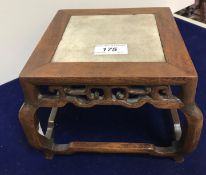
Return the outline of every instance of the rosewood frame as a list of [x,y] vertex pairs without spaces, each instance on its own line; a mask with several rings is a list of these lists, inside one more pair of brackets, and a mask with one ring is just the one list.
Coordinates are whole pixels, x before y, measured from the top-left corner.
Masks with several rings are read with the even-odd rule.
[[[32,146],[45,152],[48,158],[51,158],[53,154],[68,154],[74,152],[114,152],[137,153],[147,153],[153,155],[172,157],[177,160],[183,160],[183,156],[195,149],[199,140],[203,121],[202,113],[195,103],[195,97],[198,78],[197,74],[171,12],[168,8],[140,8],[136,9],[116,9],[72,10],[59,10],[32,54],[20,75],[20,80],[25,98],[25,102],[20,110],[19,118],[28,140]],[[114,86],[118,88],[122,86],[127,87],[140,85],[156,87],[176,85],[181,87],[182,91],[179,97],[181,104],[174,106],[169,105],[165,108],[170,109],[173,117],[174,123],[179,123],[178,114],[176,109],[180,109],[185,115],[186,121],[186,125],[180,140],[176,140],[172,146],[167,148],[161,147],[157,147],[151,144],[125,143],[112,143],[74,142],[64,145],[57,145],[53,143],[51,134],[53,130],[53,119],[58,107],[64,106],[68,101],[64,99],[59,89],[57,96],[46,98],[42,97],[38,88],[41,85],[46,85],[50,87],[58,87],[62,88],[65,86],[76,85],[99,86],[103,88]],[[73,62],[67,63],[56,63],[50,62],[53,56],[71,16],[74,15],[107,15],[111,14],[115,15],[122,14],[155,14],[156,19],[162,45],[166,60],[166,63],[129,63],[131,62],[117,63],[106,62],[102,63],[95,62],[85,63],[77,63]],[[51,107],[52,111],[48,125],[48,132],[45,138],[38,133],[38,119],[36,115],[36,110],[41,107]],[[97,103],[110,105],[117,104],[117,101],[112,102],[105,98],[104,103]],[[158,107],[163,108],[164,99],[156,103]]]

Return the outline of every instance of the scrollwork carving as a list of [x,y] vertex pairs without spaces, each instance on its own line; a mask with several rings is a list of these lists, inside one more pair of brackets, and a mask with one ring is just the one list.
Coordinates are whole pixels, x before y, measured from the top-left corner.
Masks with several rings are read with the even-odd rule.
[[[145,86],[52,86],[48,89],[53,92],[56,90],[57,94],[55,98],[65,103],[72,103],[77,106],[84,107],[91,107],[97,105],[120,105],[126,107],[132,108],[136,108],[140,107],[146,103],[152,104],[153,106],[166,109],[173,108],[182,108],[183,104],[180,99],[173,95],[169,86],[153,86],[149,87]],[[49,99],[55,100],[54,99],[54,96],[41,96],[40,100],[49,101]]]

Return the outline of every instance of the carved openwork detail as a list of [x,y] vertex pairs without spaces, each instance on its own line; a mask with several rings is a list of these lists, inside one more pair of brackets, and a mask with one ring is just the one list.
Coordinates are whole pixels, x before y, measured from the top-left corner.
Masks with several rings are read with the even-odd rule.
[[49,87],[49,92],[54,92],[58,95],[50,96],[39,95],[39,101],[49,101],[49,99],[58,101],[54,102],[60,104],[65,103],[72,103],[77,106],[84,107],[91,107],[97,105],[120,105],[125,107],[134,108],[140,107],[146,103],[152,104],[156,107],[161,108],[179,108],[183,106],[181,100],[174,96],[171,91],[169,86],[154,86],[150,87],[142,86],[83,86],[85,85],[77,86],[72,85],[70,86],[53,86]]

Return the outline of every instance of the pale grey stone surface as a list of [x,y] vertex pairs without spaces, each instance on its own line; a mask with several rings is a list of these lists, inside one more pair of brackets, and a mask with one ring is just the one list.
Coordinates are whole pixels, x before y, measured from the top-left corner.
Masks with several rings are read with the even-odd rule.
[[[106,15],[84,16],[72,16],[66,28],[62,38],[52,60],[54,62],[165,62],[165,59],[159,35],[155,18],[154,14],[137,14],[135,15]],[[100,45],[103,44],[128,44],[128,55],[94,55],[94,49],[96,45]]]

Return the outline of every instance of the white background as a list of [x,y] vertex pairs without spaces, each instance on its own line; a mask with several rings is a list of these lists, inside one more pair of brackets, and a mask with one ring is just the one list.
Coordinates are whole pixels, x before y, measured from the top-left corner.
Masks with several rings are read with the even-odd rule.
[[139,7],[156,7],[154,6],[170,7],[172,10],[174,12],[192,4],[195,0],[127,0],[63,0],[0,0],[0,85],[11,80],[17,78],[20,72],[45,30],[55,14],[59,9],[80,8],[116,8]]

